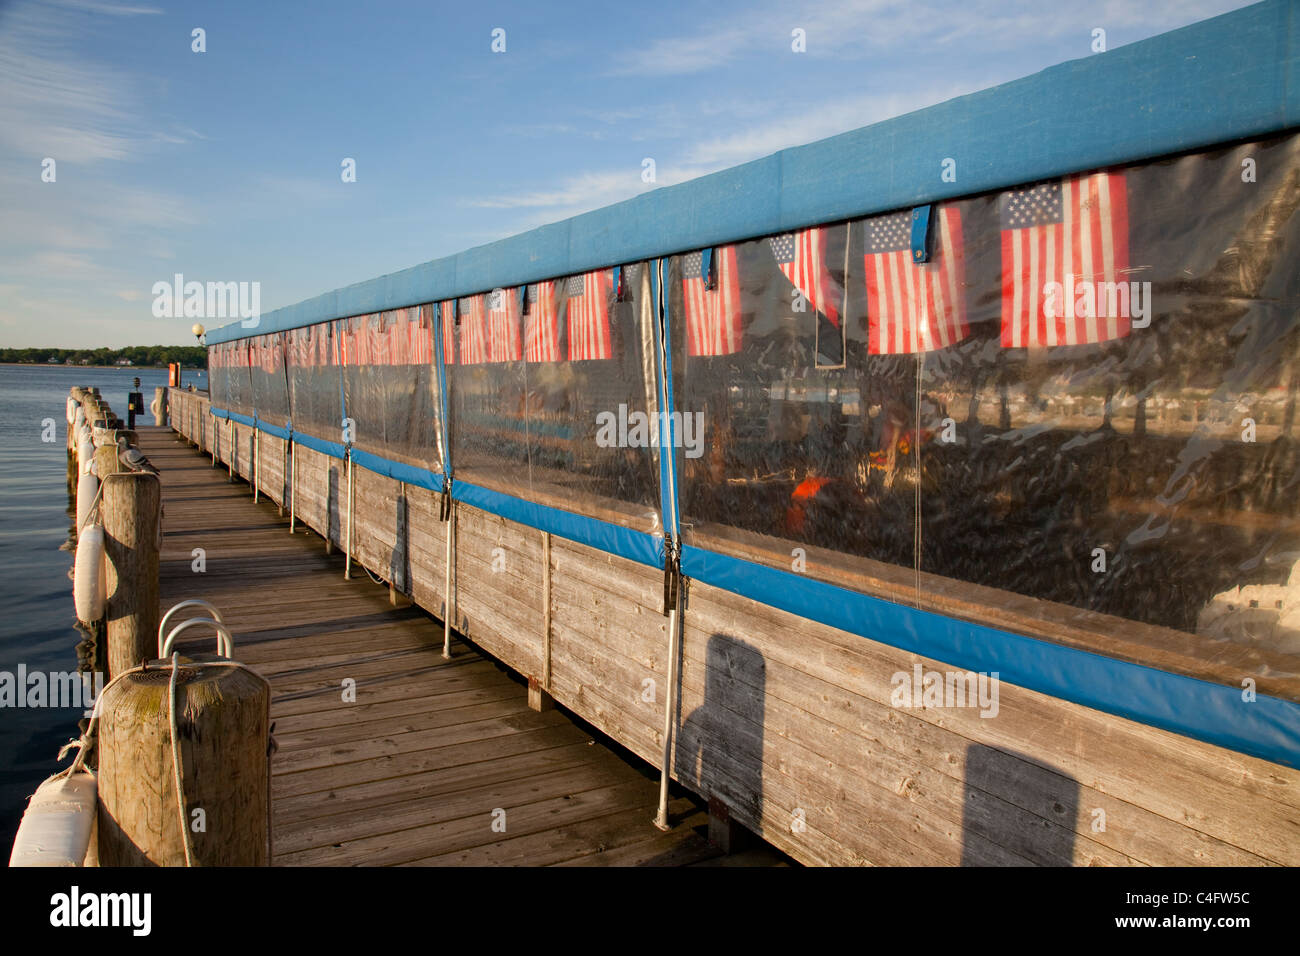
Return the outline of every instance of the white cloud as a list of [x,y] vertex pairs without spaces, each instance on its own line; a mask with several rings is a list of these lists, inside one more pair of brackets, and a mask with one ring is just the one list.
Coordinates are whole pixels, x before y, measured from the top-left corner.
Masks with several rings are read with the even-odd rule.
[[[823,0],[803,11],[785,0],[760,8],[747,8],[743,14],[699,19],[696,29],[639,43],[637,49],[620,51],[610,72],[616,75],[668,76],[693,74],[722,68],[743,58],[758,55],[791,55],[791,31],[798,27],[806,32],[807,56],[867,57],[906,46],[929,49],[962,43],[990,53],[1011,48],[1026,49],[1031,43],[1082,29],[1080,23],[1112,29],[1161,32],[1245,6],[1250,0],[1151,0],[1137,5],[1127,0],[1075,0],[1065,14],[1049,5],[1008,4],[1003,0],[973,0],[926,8],[889,0]],[[1080,33],[1080,57],[1088,53],[1089,32]]]
[[191,130],[157,130],[140,118],[135,86],[127,74],[86,57],[72,42],[93,30],[94,18],[99,15],[134,16],[161,13],[153,8],[118,5],[87,0],[58,0],[69,13],[55,18],[43,7],[20,4],[7,11],[0,35],[0,146],[11,155],[55,158],[57,162],[82,163],[130,159],[152,143],[182,143],[191,138]]

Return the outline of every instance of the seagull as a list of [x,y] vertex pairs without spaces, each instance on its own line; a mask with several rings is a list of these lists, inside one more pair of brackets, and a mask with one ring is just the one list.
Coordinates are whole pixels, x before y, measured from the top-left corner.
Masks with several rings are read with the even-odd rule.
[[147,458],[136,448],[129,446],[125,437],[119,437],[118,441],[119,453],[118,457],[119,461],[128,471],[137,472],[143,472],[158,475],[158,470],[148,462]]

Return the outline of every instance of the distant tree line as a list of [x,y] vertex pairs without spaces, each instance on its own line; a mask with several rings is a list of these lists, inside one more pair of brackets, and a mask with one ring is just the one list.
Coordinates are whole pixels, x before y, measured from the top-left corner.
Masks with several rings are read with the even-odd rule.
[[0,363],[95,365],[112,366],[123,360],[129,361],[132,366],[149,367],[165,367],[173,362],[180,362],[184,368],[206,368],[206,349],[199,346],[134,346],[117,349],[102,348],[94,349],[35,348],[0,348]]

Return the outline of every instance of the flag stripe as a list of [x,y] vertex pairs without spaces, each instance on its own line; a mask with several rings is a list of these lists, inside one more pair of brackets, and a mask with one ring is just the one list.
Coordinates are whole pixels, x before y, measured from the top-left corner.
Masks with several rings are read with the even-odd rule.
[[963,340],[969,333],[963,294],[965,284],[963,239],[960,212],[957,206],[939,207],[935,220],[934,254],[928,263],[915,263],[911,255],[910,218],[905,212],[871,219],[864,223],[864,267],[868,320],[868,347],[870,354],[906,354],[943,348]]

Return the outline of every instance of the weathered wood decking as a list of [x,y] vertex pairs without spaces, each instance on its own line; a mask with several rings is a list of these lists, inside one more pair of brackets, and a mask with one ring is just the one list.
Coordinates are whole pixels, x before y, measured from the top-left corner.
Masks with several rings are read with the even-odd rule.
[[[476,649],[457,640],[451,661],[441,657],[442,627],[418,607],[393,608],[386,588],[370,582],[360,567],[345,581],[342,554],[326,555],[321,537],[302,528],[293,536],[272,502],[253,503],[246,483],[236,482],[167,428],[140,428],[140,448],[161,471],[164,509],[160,592],[162,612],[183,599],[199,597],[217,604],[235,636],[236,657],[271,680],[275,751],[272,761],[273,849],[275,865],[467,864],[472,865],[689,865],[722,860],[701,834],[708,818],[695,797],[674,800],[675,829],[663,834],[651,824],[657,801],[657,778],[644,763],[623,757],[561,709],[539,713],[528,709],[526,688]],[[776,863],[777,853],[761,849],[728,862]],[[343,681],[356,681],[356,703],[345,702]],[[505,833],[493,831],[494,810],[505,810]],[[195,571],[200,547],[206,570]]]

